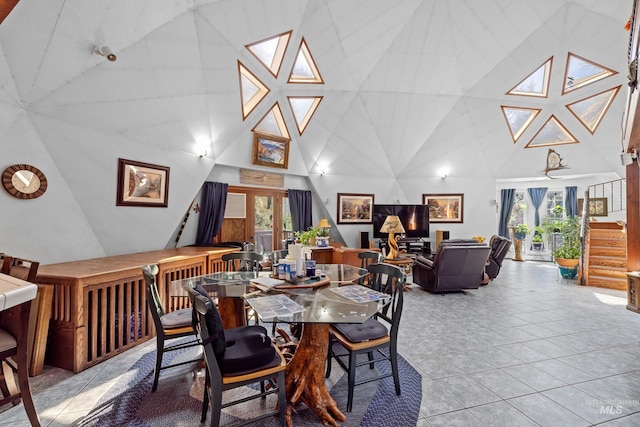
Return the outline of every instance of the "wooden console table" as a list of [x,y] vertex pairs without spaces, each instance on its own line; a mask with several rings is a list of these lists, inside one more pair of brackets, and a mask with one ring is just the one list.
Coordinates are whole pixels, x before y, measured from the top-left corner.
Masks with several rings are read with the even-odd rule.
[[79,372],[98,363],[152,338],[155,332],[146,303],[146,288],[141,268],[145,264],[159,264],[159,270],[157,283],[159,293],[166,311],[171,311],[184,307],[186,303],[184,299],[170,299],[169,287],[172,280],[191,277],[224,270],[222,255],[239,250],[234,248],[185,247],[179,248],[83,260],[40,266],[36,280],[39,285],[49,285],[53,287],[53,301],[47,353],[47,361],[52,365]]

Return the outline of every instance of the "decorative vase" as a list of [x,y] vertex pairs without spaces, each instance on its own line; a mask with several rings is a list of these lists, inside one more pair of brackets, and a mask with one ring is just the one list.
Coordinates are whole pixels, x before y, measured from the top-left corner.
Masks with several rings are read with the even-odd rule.
[[328,247],[329,245],[329,237],[316,237],[316,246],[319,247]]
[[515,234],[515,238],[518,240],[524,240],[526,237],[526,233],[520,232],[516,232]]

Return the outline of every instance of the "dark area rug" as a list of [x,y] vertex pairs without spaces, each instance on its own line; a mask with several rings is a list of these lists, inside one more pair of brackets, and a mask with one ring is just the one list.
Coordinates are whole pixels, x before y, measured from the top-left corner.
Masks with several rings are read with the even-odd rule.
[[[155,351],[150,351],[141,357],[100,400],[90,412],[78,425],[90,427],[113,426],[140,426],[148,427],[171,426],[199,426],[203,393],[204,371],[189,365],[166,370],[161,373],[158,389],[155,393],[151,393],[155,360]],[[421,376],[407,361],[399,356],[399,366],[402,396],[396,396],[392,377],[355,387],[352,413],[346,413],[347,419],[341,426],[415,426],[418,418],[421,398]],[[228,425],[248,417],[254,412],[274,408],[276,397],[270,396],[265,400],[259,400],[224,409],[220,426]],[[327,384],[340,409],[345,411],[347,396],[347,379],[340,367],[334,363],[331,378],[327,379]],[[298,405],[293,421],[296,427],[322,425],[314,413],[304,405]],[[165,355],[165,364],[182,359],[194,358],[193,349],[188,349],[180,353]],[[390,363],[377,363],[373,372],[365,366],[358,373],[358,377],[370,375],[377,369],[383,372],[391,371]],[[263,420],[254,424],[267,427],[279,425],[276,418],[269,420]],[[240,388],[225,393],[246,393],[247,389]]]

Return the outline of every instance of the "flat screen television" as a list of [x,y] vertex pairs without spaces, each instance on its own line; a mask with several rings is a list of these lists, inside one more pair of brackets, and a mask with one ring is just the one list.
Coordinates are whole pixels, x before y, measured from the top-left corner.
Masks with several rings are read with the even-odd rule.
[[394,204],[382,205],[374,204],[373,211],[373,234],[374,238],[387,238],[389,233],[381,233],[380,230],[385,220],[388,215],[397,215],[399,218],[406,232],[404,237],[418,238],[422,237],[425,238],[429,237],[429,210],[427,205],[410,205]]

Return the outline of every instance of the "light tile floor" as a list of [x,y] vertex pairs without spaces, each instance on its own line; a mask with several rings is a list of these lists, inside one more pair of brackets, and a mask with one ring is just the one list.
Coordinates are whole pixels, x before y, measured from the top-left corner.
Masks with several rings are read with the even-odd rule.
[[[445,295],[431,294],[414,285],[405,294],[405,304],[399,340],[400,352],[423,376],[423,396],[418,426],[586,426],[595,425],[618,426],[640,426],[640,315],[626,309],[626,292],[579,286],[574,282],[559,278],[556,267],[548,262],[520,262],[506,261],[497,279],[477,290]],[[32,378],[32,392],[44,426],[73,426],[143,353],[155,346],[151,341],[76,375],[57,368],[47,367],[43,375]],[[21,405],[0,408],[0,426],[29,426],[23,410]]]

